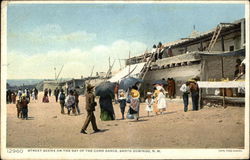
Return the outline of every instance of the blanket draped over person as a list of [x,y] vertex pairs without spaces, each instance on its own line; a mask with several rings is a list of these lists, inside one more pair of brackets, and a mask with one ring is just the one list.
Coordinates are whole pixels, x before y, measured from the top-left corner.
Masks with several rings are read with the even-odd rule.
[[136,86],[134,86],[132,90],[131,88],[130,95],[131,95],[130,98],[130,107],[129,111],[131,115],[132,114],[134,118],[134,119],[138,120],[139,119],[139,115],[140,101],[139,102],[140,95],[139,91],[138,91]]
[[170,99],[174,98],[175,94],[175,80],[172,78],[168,78],[167,83],[168,84],[167,88],[169,96],[169,98],[172,98]]
[[104,97],[100,96],[99,102],[101,110],[101,112],[100,117],[102,121],[115,120],[115,116],[113,107],[112,102],[112,97],[107,95],[107,96]]

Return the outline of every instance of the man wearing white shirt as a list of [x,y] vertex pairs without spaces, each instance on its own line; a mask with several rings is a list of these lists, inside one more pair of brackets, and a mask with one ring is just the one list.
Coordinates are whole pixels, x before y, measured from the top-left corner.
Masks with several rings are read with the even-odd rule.
[[189,86],[189,82],[187,82],[181,86],[180,90],[183,94],[184,109],[184,112],[187,112],[188,110],[188,102],[190,90]]

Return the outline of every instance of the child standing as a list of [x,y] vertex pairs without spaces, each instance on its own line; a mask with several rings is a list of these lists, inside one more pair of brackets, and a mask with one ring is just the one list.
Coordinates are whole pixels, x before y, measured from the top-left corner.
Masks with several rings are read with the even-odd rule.
[[122,120],[124,120],[124,115],[126,104],[126,99],[125,94],[123,90],[121,90],[119,94],[118,102],[120,103],[120,108],[122,115]]
[[70,115],[70,111],[72,110],[73,114],[77,115],[76,114],[75,107],[75,96],[73,94],[73,90],[70,90],[69,93],[70,94],[66,97],[65,104],[68,110],[68,115]]
[[148,113],[148,118],[149,116],[149,112],[152,112],[153,111],[153,107],[154,101],[152,98],[152,93],[151,92],[147,92],[147,99],[145,100],[146,106],[146,110]]
[[20,103],[21,107],[20,108],[22,109],[22,113],[23,117],[22,118],[27,120],[28,118],[28,105],[29,101],[27,99],[25,94],[21,96],[23,97],[22,98]]

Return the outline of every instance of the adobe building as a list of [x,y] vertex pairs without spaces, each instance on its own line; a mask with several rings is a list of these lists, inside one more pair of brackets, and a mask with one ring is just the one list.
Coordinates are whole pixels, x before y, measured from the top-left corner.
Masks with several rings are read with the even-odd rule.
[[[153,89],[152,83],[156,80],[172,78],[176,81],[176,96],[181,96],[179,89],[183,83],[192,78],[199,76],[201,81],[208,81],[212,79],[217,80],[221,80],[223,77],[233,81],[236,62],[236,59],[241,59],[242,61],[245,57],[245,19],[241,19],[231,23],[221,23],[213,29],[204,33],[198,33],[197,31],[193,31],[191,35],[187,38],[182,39],[164,44],[164,48],[163,58],[151,63],[149,69],[144,78],[144,82],[141,87],[143,91],[142,95],[145,95],[146,92]],[[127,68],[129,66],[143,66],[147,63],[147,58],[151,56],[152,53],[148,52],[140,56],[132,57],[126,61]],[[135,77],[139,77],[140,73],[134,73]],[[171,57],[169,53],[171,53]]]

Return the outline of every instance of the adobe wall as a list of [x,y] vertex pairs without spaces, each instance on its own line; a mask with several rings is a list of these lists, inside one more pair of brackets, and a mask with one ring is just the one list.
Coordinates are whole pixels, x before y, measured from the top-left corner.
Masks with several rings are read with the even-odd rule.
[[[202,69],[201,80],[204,81],[209,81],[209,79],[215,79],[216,81],[220,81],[222,78],[222,63],[221,59],[222,57],[214,56],[202,56]],[[235,67],[236,63],[236,59],[240,58],[242,61],[244,58],[245,57],[235,56],[231,56],[229,57],[223,57],[223,63],[224,75],[225,78],[229,78],[229,80],[233,80],[234,78]],[[216,89],[205,89],[205,94],[214,94],[215,90]],[[204,64],[204,69],[203,67]]]
[[182,94],[179,90],[182,84],[186,82],[187,80],[192,78],[196,76],[200,76],[201,72],[201,64],[193,64],[195,65],[182,66],[170,68],[163,69],[151,71],[148,71],[148,72],[141,87],[142,87],[145,93],[148,91],[152,91],[153,88],[152,83],[157,80],[164,78],[166,79],[171,77],[174,78],[174,79],[176,83],[176,96],[181,96]]
[[[220,80],[222,77],[222,68],[221,57],[213,56],[202,56],[202,58],[205,62],[204,70],[204,78],[201,80],[208,80],[212,78],[213,79]],[[240,58],[242,60],[245,58],[243,57],[235,56],[231,56],[229,57],[223,57],[223,62],[224,76],[225,78],[229,78],[229,80],[233,80],[234,78],[234,74],[236,62],[236,59]]]
[[[230,51],[230,46],[234,46],[234,50],[242,49],[241,48],[241,33],[239,32],[235,32],[237,33],[232,33],[223,37],[224,39],[224,47],[225,51]],[[184,54],[185,52],[185,46],[181,46],[183,47],[172,48],[172,51],[175,56],[177,55]],[[211,51],[222,51],[221,38],[222,37],[219,37],[216,42],[214,46]],[[191,52],[194,51],[198,51],[198,48],[200,48],[200,44],[198,41],[197,43],[189,46],[187,46],[187,51]],[[208,41],[203,41],[202,43],[203,47],[207,47],[209,45],[210,41],[210,40]]]

